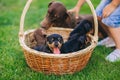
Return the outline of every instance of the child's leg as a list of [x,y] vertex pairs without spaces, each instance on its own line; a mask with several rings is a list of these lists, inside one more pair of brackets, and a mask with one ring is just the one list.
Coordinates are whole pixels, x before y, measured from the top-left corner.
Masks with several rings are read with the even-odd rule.
[[118,28],[112,28],[110,27],[108,28],[111,34],[111,36],[113,39],[116,45],[116,48],[120,49],[120,27]]
[[[114,62],[120,59],[120,12],[119,14],[120,10],[120,4],[113,13],[112,11],[112,15],[111,13],[108,17],[104,18],[102,18],[101,21],[104,25],[103,24],[104,28],[106,26],[107,27],[106,31],[108,29],[109,32],[108,32],[114,41],[115,43],[116,49],[112,52],[106,57],[106,60],[108,60],[112,62]],[[102,12],[105,6],[111,2],[111,0],[102,0],[99,6],[98,6],[96,10],[97,16],[101,17],[102,16]]]
[[107,56],[106,59],[107,60],[111,62],[114,62],[120,60],[120,34],[119,36],[120,32],[120,27],[118,28],[114,28],[108,27],[109,30],[111,34],[111,36],[113,39],[116,45],[116,49]]

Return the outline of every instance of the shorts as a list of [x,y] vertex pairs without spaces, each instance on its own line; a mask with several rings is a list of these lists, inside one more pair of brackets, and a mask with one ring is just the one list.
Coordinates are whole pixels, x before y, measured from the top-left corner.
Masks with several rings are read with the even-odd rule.
[[[106,25],[110,27],[116,28],[120,27],[120,5],[119,5],[114,12],[113,12],[107,17],[102,19],[102,22]],[[96,12],[97,16],[101,17],[102,16],[102,12],[105,6],[111,2],[113,0],[101,0],[101,1],[97,8],[96,7]]]

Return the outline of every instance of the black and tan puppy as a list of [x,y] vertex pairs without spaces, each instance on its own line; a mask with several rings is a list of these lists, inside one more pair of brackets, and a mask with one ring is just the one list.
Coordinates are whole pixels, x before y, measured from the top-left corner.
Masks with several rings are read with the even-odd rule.
[[71,37],[72,36],[77,34],[82,35],[89,33],[92,33],[90,32],[93,28],[92,23],[90,21],[86,20],[81,20],[81,21],[70,34],[69,36]]
[[63,43],[63,39],[61,35],[57,34],[52,34],[48,36],[47,35],[46,45],[41,46],[37,46],[33,49],[40,51],[49,53],[60,54],[62,52],[60,50]]
[[68,37],[68,41],[66,41],[63,45],[61,49],[61,52],[64,53],[74,52],[82,49],[88,46],[89,44],[90,46],[90,41],[87,40],[89,40],[87,34],[91,31],[92,27],[92,23],[91,22],[87,20],[84,20],[80,22],[76,27],[70,34],[69,39]]
[[82,49],[86,47],[87,43],[86,45],[87,36],[85,35],[79,36],[81,35],[77,34],[75,36],[74,34],[74,38],[72,35],[72,38],[68,40],[68,41],[64,43],[61,49],[62,54],[63,53],[66,53],[75,52]]

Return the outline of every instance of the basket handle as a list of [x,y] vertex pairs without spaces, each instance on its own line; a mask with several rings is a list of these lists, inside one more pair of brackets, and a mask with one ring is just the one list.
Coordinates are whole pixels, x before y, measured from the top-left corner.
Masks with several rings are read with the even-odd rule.
[[[24,22],[26,14],[29,8],[32,1],[33,0],[28,0],[24,8],[21,16],[20,25],[19,36],[23,36],[24,32]],[[98,26],[97,17],[93,6],[90,0],[86,0],[86,1],[90,8],[92,12],[94,20],[94,24],[95,30],[94,37],[93,38],[96,43],[98,39]]]
[[33,0],[27,0],[27,2],[23,10],[20,21],[20,25],[19,36],[22,37],[24,33],[24,22],[26,14],[29,8],[32,1]]
[[92,37],[94,42],[96,42],[97,44],[98,38],[98,22],[96,13],[94,8],[93,5],[90,0],[85,0],[89,6],[92,12],[92,13],[94,20],[94,30],[95,28],[94,36]]

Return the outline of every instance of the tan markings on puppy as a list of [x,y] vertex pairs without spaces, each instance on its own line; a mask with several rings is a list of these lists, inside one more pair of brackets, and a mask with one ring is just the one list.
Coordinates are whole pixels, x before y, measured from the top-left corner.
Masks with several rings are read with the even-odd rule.
[[48,41],[47,44],[52,52],[53,52],[54,45],[54,41],[51,45]]
[[[54,42],[53,41],[51,45],[48,41],[47,44],[52,51],[54,50],[52,49],[56,47]],[[58,44],[58,48],[60,49],[62,45],[59,41]]]

